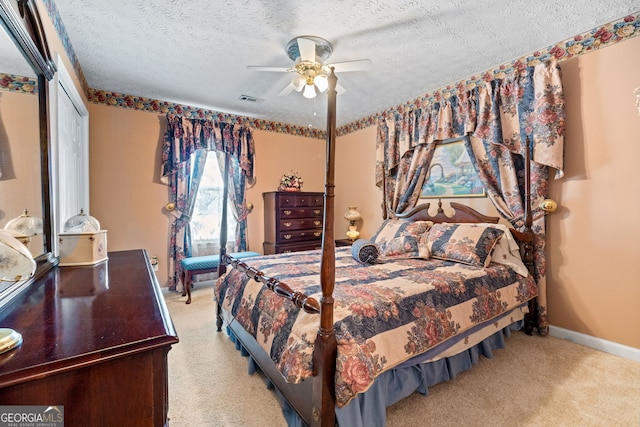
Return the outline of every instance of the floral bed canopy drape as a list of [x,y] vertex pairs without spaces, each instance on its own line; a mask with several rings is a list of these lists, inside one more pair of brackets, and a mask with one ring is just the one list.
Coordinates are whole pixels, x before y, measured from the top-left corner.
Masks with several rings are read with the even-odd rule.
[[564,124],[564,99],[559,68],[555,59],[532,67],[523,67],[500,79],[489,80],[469,90],[462,90],[446,99],[439,99],[423,108],[398,113],[379,122],[377,135],[376,184],[383,189],[383,214],[385,218],[406,211],[417,204],[438,141],[454,138],[462,138],[476,170],[487,191],[488,196],[501,214],[517,228],[522,228],[525,202],[525,187],[523,172],[526,141],[530,141],[531,159],[531,197],[534,215],[533,230],[536,236],[534,257],[536,277],[540,288],[538,303],[539,332],[544,335],[548,332],[546,292],[545,229],[544,217],[538,206],[547,194],[548,168],[556,169],[556,179],[563,176]]
[[[247,214],[245,199],[245,188],[255,182],[254,171],[254,156],[255,150],[251,129],[246,126],[202,119],[193,119],[171,114],[167,114],[167,128],[163,139],[162,160],[162,176],[168,178],[170,189],[170,201],[175,204],[170,234],[170,264],[169,285],[170,289],[176,289],[179,283],[180,261],[186,256],[191,256],[191,250],[189,226],[190,218],[193,211],[199,182],[206,159],[206,151],[214,151],[225,155],[218,157],[222,173],[227,175],[228,181],[229,196],[238,225],[235,238],[237,251],[247,250],[246,222]],[[224,169],[224,157],[229,157],[228,170]],[[191,170],[191,156],[195,156],[194,170]]]

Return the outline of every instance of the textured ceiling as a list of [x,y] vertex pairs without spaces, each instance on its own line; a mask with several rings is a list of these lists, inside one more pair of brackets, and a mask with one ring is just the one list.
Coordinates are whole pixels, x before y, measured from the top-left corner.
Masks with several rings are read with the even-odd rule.
[[[639,9],[638,0],[579,1],[553,0],[345,0],[341,1],[245,0],[54,0],[82,69],[91,88],[179,103],[228,113],[305,126],[325,128],[326,94],[309,101],[296,91],[282,97],[277,95],[290,82],[291,74],[248,71],[248,65],[287,67],[293,65],[285,50],[287,43],[298,35],[315,35],[329,40],[335,47],[329,63],[370,58],[371,70],[339,74],[339,84],[347,90],[338,97],[337,121],[340,126],[417,98],[427,93],[633,13]],[[242,95],[259,98],[261,102],[254,103],[239,100]]]

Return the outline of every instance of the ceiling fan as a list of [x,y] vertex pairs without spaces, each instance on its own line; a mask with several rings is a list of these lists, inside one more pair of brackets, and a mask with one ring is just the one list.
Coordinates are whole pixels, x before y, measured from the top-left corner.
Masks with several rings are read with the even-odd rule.
[[[295,73],[290,82],[284,89],[279,92],[278,96],[287,95],[293,91],[301,92],[305,98],[313,98],[320,92],[326,91],[328,87],[327,79],[333,66],[335,73],[366,70],[370,68],[372,62],[368,59],[349,61],[330,64],[324,62],[330,57],[333,51],[333,47],[330,42],[320,37],[306,35],[297,37],[288,42],[286,49],[286,53],[295,64],[291,67],[248,66],[247,69],[254,71],[283,72]],[[345,89],[337,84],[336,90],[338,94],[344,93]]]

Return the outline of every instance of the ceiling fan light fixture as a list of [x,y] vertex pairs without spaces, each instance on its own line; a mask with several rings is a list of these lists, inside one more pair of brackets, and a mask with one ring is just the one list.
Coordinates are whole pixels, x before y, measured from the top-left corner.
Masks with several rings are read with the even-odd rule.
[[[334,50],[330,42],[322,38],[308,35],[294,38],[287,44],[286,51],[288,56],[294,63],[293,67],[286,68],[263,66],[249,66],[248,69],[264,71],[294,73],[288,85],[278,93],[278,97],[290,94],[292,91],[301,92],[305,98],[314,98],[319,94],[328,91],[328,76],[333,72],[343,72],[367,70],[371,67],[370,59],[325,64],[325,60],[329,58]],[[344,93],[345,89],[337,83],[336,88],[337,95]]]
[[307,84],[304,89],[303,94],[304,97],[310,99],[316,97],[316,90],[314,85],[312,84]]
[[323,92],[325,92],[328,88],[328,81],[327,76],[323,74],[318,74],[320,75],[315,76],[314,81],[315,86],[317,87],[318,91]]
[[294,89],[298,92],[302,91],[306,83],[306,79],[302,76],[298,75],[293,77],[292,82]]

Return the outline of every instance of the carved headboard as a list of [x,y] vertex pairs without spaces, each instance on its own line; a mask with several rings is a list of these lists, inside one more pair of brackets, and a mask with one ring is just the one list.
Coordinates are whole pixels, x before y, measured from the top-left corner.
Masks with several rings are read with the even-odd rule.
[[413,221],[432,221],[438,223],[446,222],[457,223],[487,223],[498,224],[500,217],[489,216],[482,214],[470,207],[460,203],[452,202],[449,204],[454,211],[452,216],[448,216],[442,208],[442,201],[439,199],[437,213],[434,215],[429,214],[428,210],[430,206],[430,203],[421,204],[410,210],[402,214],[396,214],[398,219],[405,219]]

